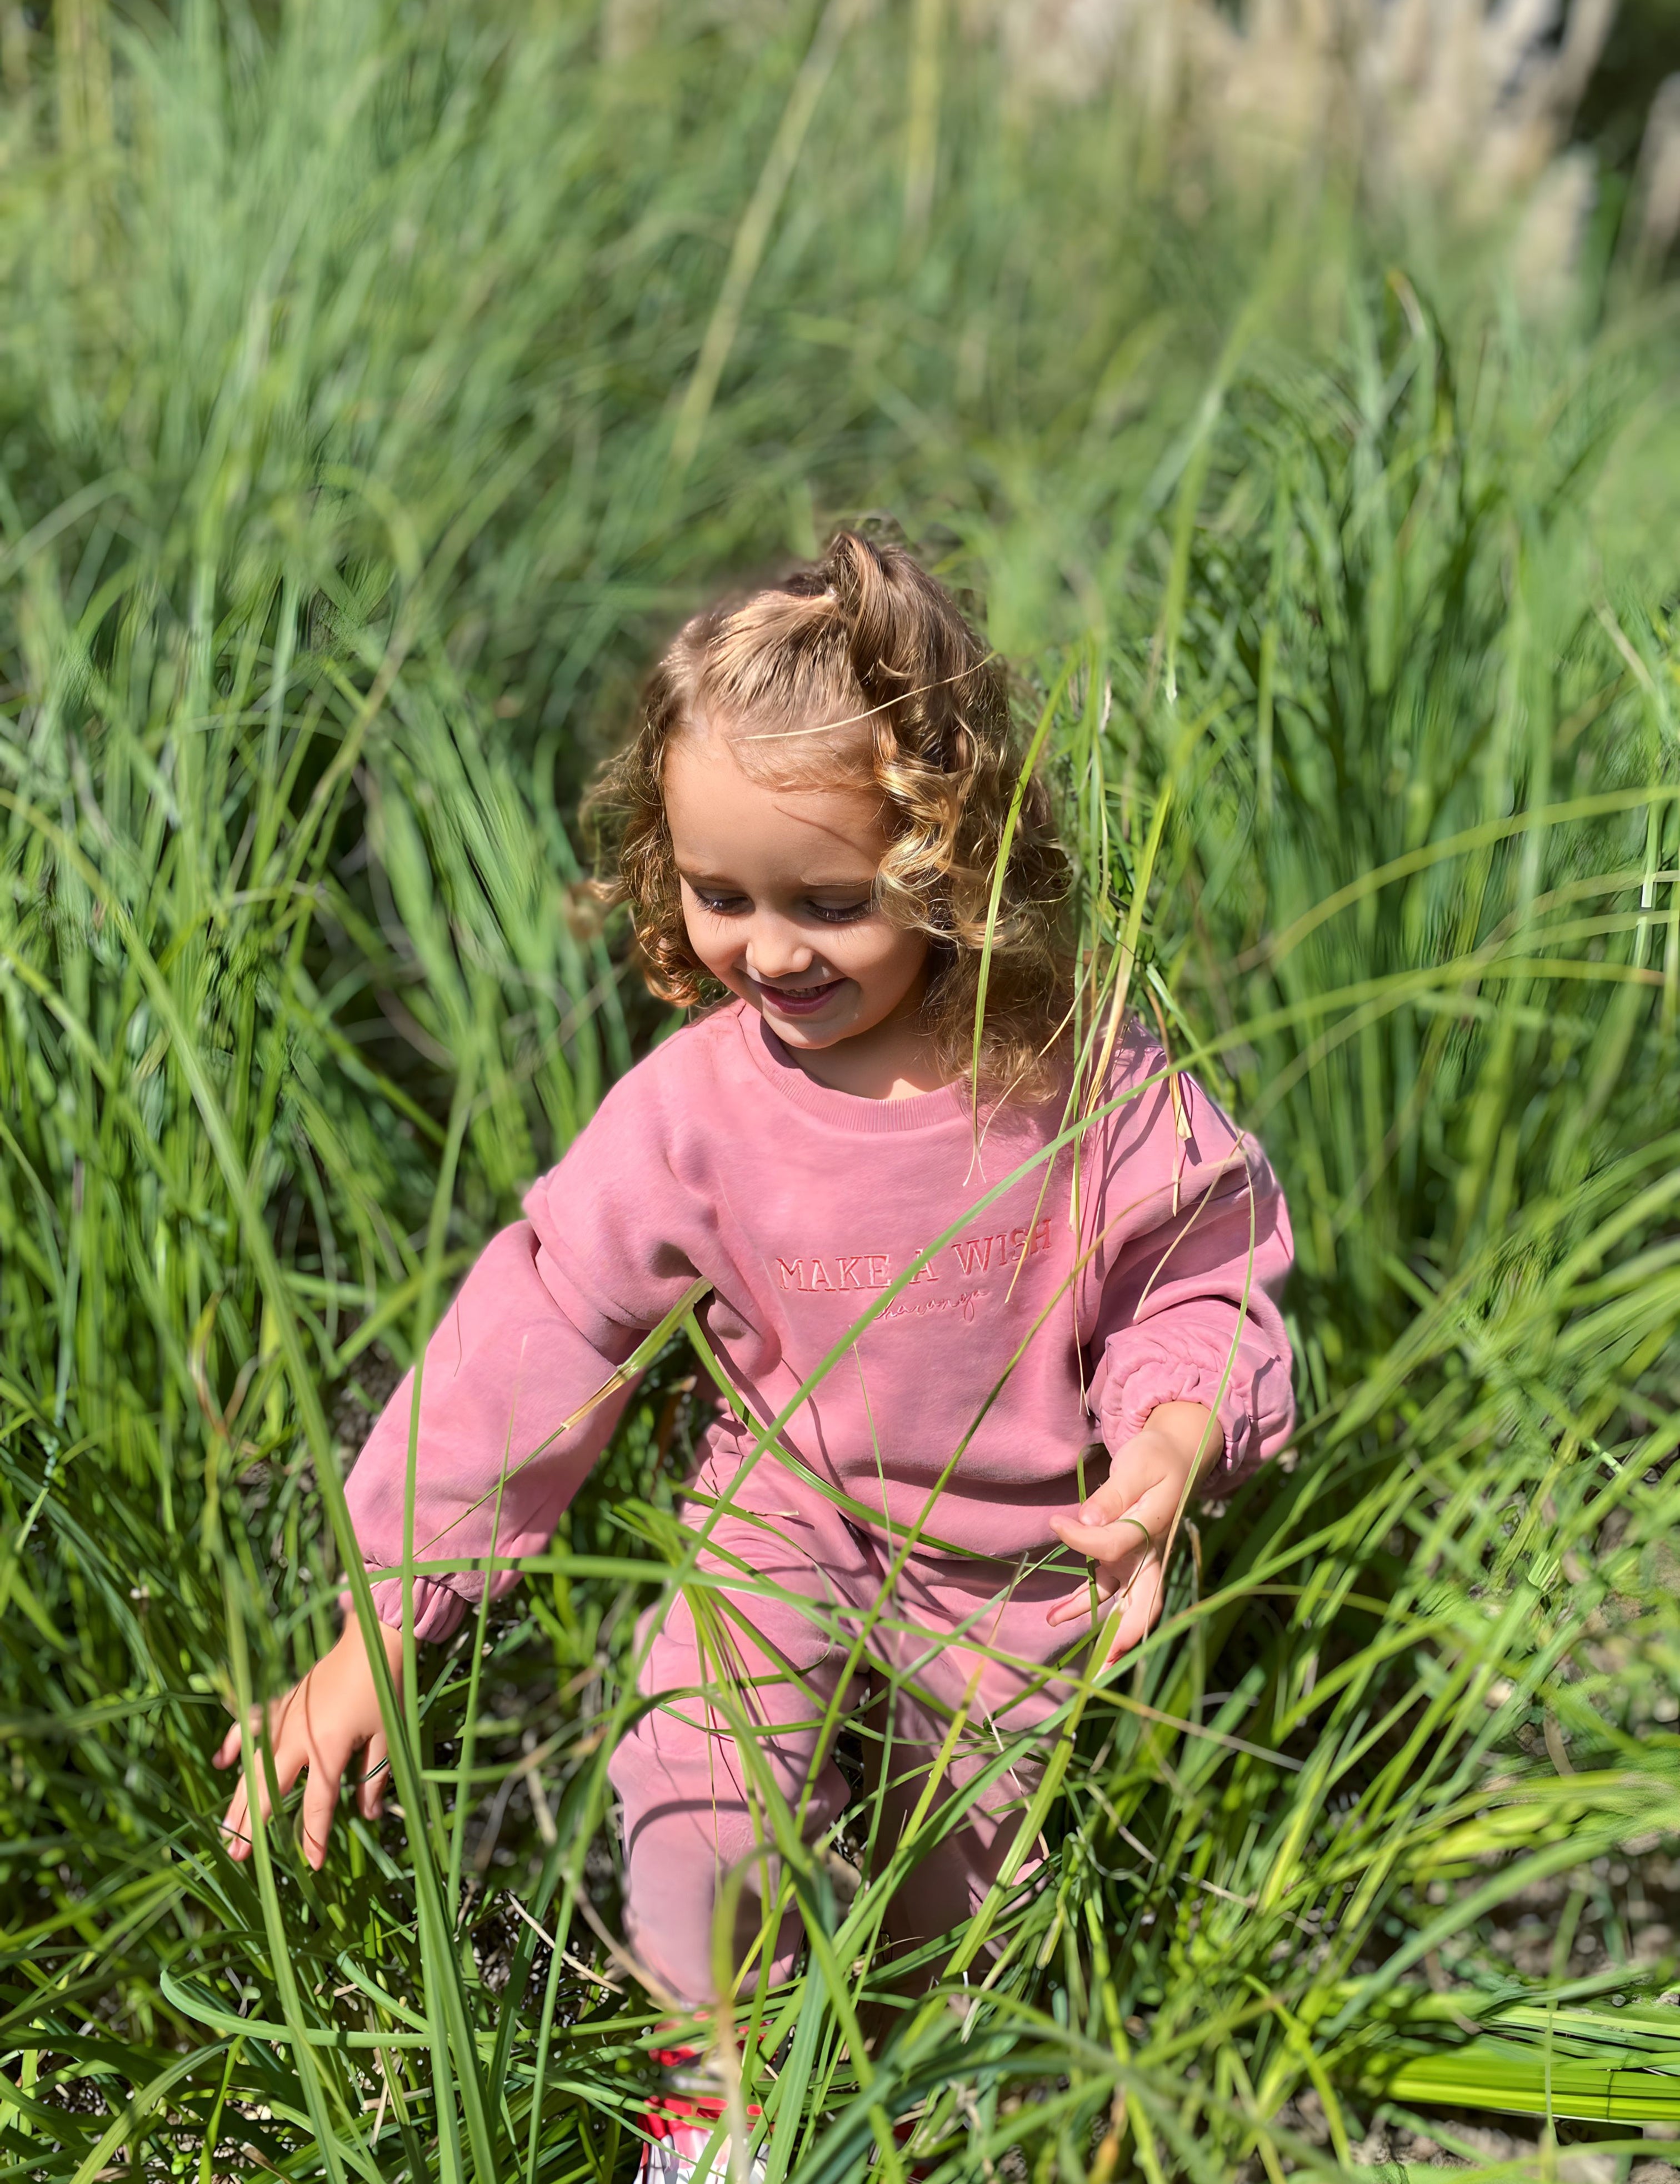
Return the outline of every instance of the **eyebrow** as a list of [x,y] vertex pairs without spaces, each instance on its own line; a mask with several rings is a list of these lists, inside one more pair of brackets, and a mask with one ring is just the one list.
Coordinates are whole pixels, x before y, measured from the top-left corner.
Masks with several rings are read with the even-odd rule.
[[[808,892],[871,892],[874,884],[873,874],[808,880],[800,884]],[[721,890],[739,889],[739,883],[726,875],[693,871],[678,866],[679,877],[693,887],[704,887]]]

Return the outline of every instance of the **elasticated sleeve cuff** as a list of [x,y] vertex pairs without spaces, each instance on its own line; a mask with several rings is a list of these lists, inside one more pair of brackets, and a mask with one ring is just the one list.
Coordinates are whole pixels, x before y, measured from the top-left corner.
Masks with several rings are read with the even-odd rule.
[[1202,1475],[1199,1490],[1204,1496],[1224,1496],[1257,1469],[1285,1440],[1293,1424],[1293,1407],[1287,1366],[1269,1357],[1259,1362],[1240,1354],[1227,1373],[1225,1362],[1175,1354],[1151,1345],[1141,1351],[1122,1340],[1102,1398],[1101,1416],[1104,1440],[1112,1454],[1140,1431],[1156,1407],[1177,1401],[1200,1403],[1214,1412],[1222,1444],[1217,1460]]
[[1111,1382],[1104,1417],[1104,1436],[1113,1453],[1143,1429],[1153,1411],[1163,1404],[1178,1401],[1199,1403],[1215,1412],[1222,1442],[1221,1453],[1204,1477],[1204,1485],[1216,1480],[1223,1487],[1251,1466],[1245,1460],[1254,1437],[1253,1420],[1242,1405],[1233,1401],[1228,1385],[1221,1396],[1220,1375],[1186,1360],[1160,1357],[1138,1361],[1116,1384]]
[[[416,1575],[411,1582],[415,1640],[437,1643],[453,1635],[470,1610],[476,1610],[481,1595],[481,1580],[457,1580]],[[403,1585],[400,1578],[385,1578],[372,1583],[372,1595],[380,1622],[398,1630],[403,1625]],[[516,1583],[517,1572],[499,1572],[491,1584],[493,1598]],[[355,1614],[353,1596],[347,1589],[339,1595],[339,1604],[347,1620]]]

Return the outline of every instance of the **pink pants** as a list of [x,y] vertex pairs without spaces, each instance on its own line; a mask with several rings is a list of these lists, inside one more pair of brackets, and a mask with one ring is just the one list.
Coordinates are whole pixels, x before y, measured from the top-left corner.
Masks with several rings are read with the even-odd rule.
[[[720,1886],[731,1869],[747,1868],[747,1932],[757,1931],[768,1827],[762,1784],[768,1776],[809,1840],[825,1833],[851,1800],[824,1723],[855,1716],[868,1727],[885,1800],[875,1859],[888,1858],[966,1699],[965,1723],[939,1785],[938,1799],[954,1793],[1069,1696],[1076,1669],[1055,1670],[1081,1626],[1049,1626],[1045,1610],[1081,1581],[1082,1566],[1046,1570],[914,1552],[886,1596],[894,1552],[884,1536],[854,1527],[815,1490],[766,1457],[734,1488],[728,1511],[713,1522],[699,1567],[730,1580],[723,1591],[697,1591],[702,1630],[687,1596],[675,1596],[654,1635],[639,1684],[643,1697],[657,1698],[612,1755],[609,1774],[623,1802],[629,1941],[639,1958],[672,1996],[694,2005],[715,1996],[713,1917]],[[976,1795],[964,1823],[929,1849],[899,1892],[891,1916],[893,1940],[902,1947],[950,1931],[969,1917],[993,1883],[1043,1769],[1045,1740],[1038,1740]],[[732,1448],[705,1463],[694,1488],[707,1497],[721,1495],[738,1468]],[[779,1936],[772,1976],[786,1976],[799,1938],[791,1925]],[[744,1765],[735,1729],[748,1720],[758,1759]],[[883,1667],[898,1679],[891,1710],[876,1698]],[[849,1665],[864,1618],[879,1609],[857,1667]],[[690,1502],[683,1522],[698,1530],[709,1512]]]

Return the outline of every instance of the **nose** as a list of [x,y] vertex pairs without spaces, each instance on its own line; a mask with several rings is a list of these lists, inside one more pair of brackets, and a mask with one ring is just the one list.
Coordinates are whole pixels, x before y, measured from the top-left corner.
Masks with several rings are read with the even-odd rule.
[[795,926],[771,914],[762,913],[753,920],[745,941],[744,961],[752,976],[770,983],[808,973],[816,961],[816,952]]

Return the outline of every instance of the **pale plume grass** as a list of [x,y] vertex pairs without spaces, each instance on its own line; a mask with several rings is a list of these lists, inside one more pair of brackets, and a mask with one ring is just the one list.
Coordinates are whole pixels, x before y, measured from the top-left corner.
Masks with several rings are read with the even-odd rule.
[[1145,0],[969,0],[968,20],[999,36],[1022,82],[1054,102],[1082,102],[1121,88],[1154,159],[1176,172],[1182,202],[1200,203],[1210,172],[1233,187],[1296,195],[1349,182],[1377,217],[1444,226],[1463,236],[1518,229],[1514,272],[1530,304],[1555,308],[1564,300],[1594,189],[1591,159],[1567,149],[1569,126],[1615,18],[1615,0],[1250,0],[1235,12],[1204,0],[1161,7]]

